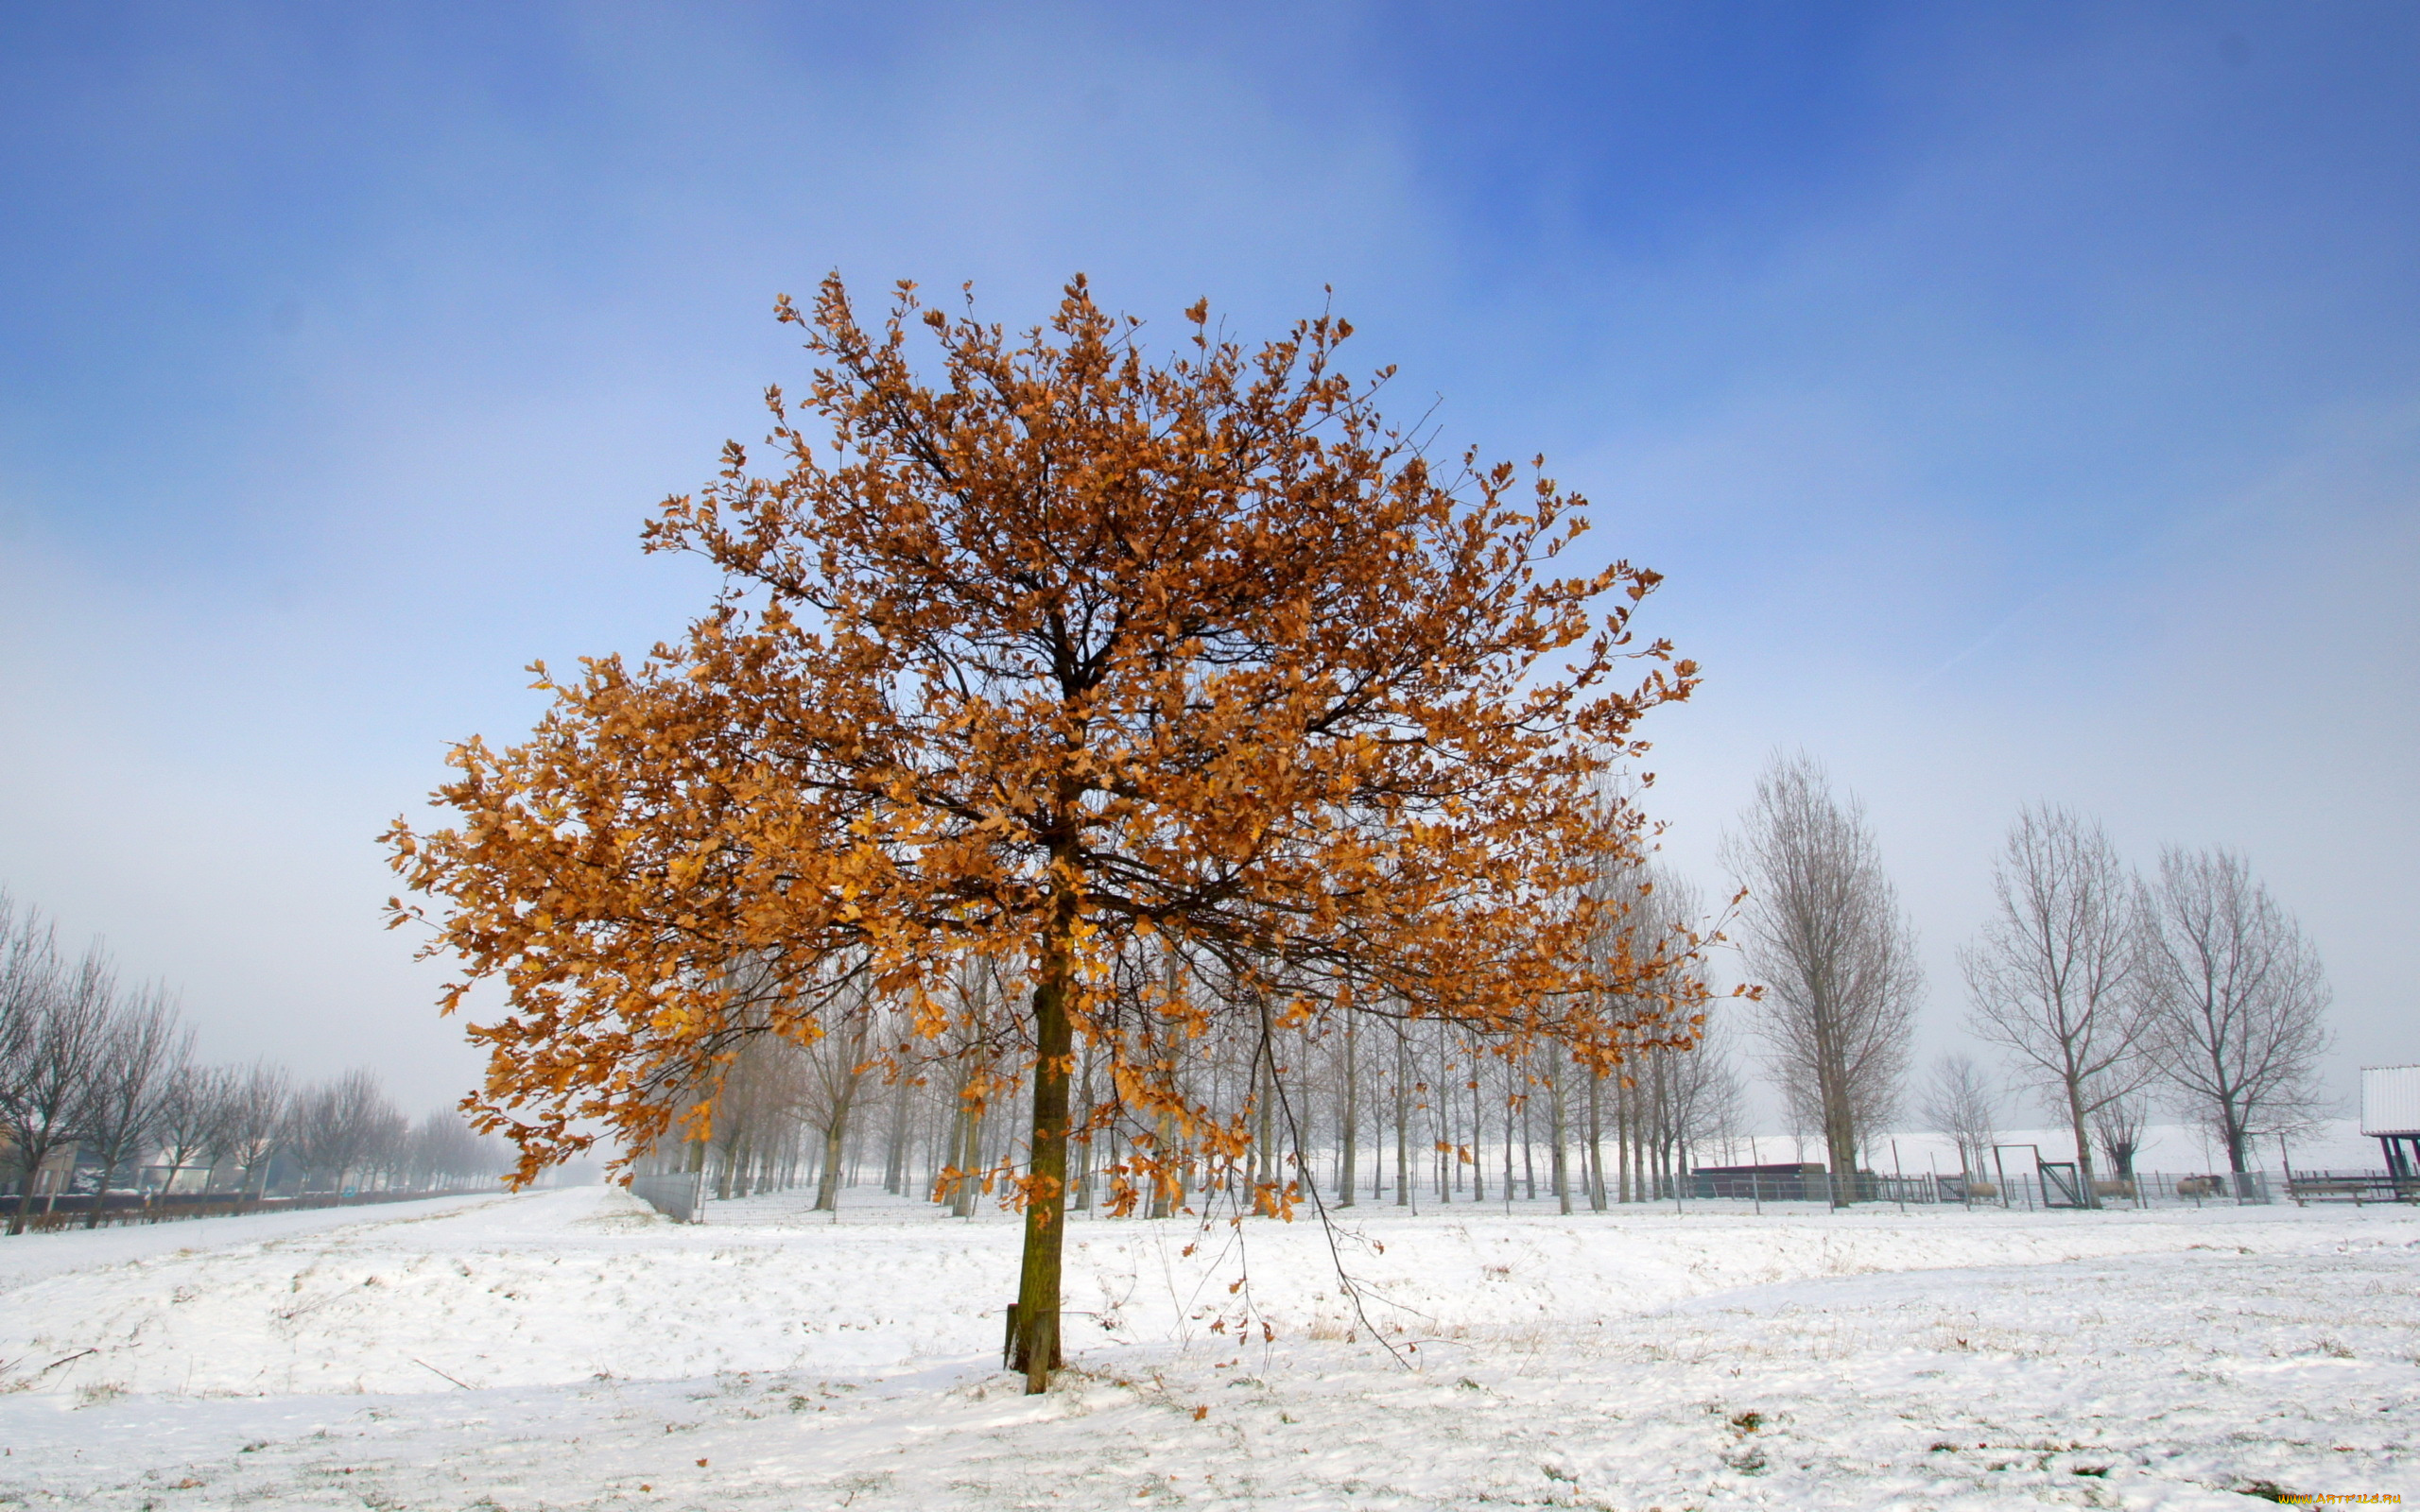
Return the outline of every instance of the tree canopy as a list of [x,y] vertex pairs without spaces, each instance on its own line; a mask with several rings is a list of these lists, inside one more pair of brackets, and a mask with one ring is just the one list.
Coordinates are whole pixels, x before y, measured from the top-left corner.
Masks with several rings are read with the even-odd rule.
[[[508,1011],[471,1029],[492,1055],[480,1112],[521,1143],[526,1175],[610,1131],[629,1146],[705,1128],[716,1069],[747,1035],[814,1039],[878,996],[929,1044],[969,1014],[992,1014],[1033,1073],[1030,1156],[1013,1189],[1028,1223],[1017,1354],[1036,1390],[1059,1357],[1057,1258],[1075,1042],[1100,1050],[1113,1086],[1094,1120],[1127,1119],[1139,1132],[1115,1185],[1121,1206],[1165,1179],[1167,1130],[1232,1158],[1250,1137],[1186,1100],[1178,1075],[1184,1041],[1222,1011],[1298,1028],[1347,1012],[1451,1019],[1511,1048],[1548,1036],[1600,1072],[1646,1039],[1686,1042],[1702,978],[1674,967],[1700,945],[1686,929],[1645,941],[1621,931],[1624,900],[1588,883],[1644,847],[1636,808],[1602,799],[1602,773],[1642,752],[1633,726],[1652,706],[1688,696],[1697,669],[1628,627],[1658,575],[1626,563],[1555,576],[1585,506],[1545,475],[1461,455],[1443,466],[1375,409],[1388,370],[1356,382],[1336,362],[1350,325],[1324,314],[1250,352],[1192,307],[1178,349],[1153,360],[1139,321],[1104,313],[1080,277],[1046,326],[1021,334],[926,307],[905,283],[879,326],[861,325],[837,275],[805,311],[779,302],[819,363],[801,403],[773,388],[770,470],[732,442],[708,488],[667,500],[643,532],[648,550],[697,553],[720,570],[725,587],[679,641],[538,679],[555,701],[528,740],[500,750],[470,739],[436,799],[458,817],[425,834],[399,819],[388,837],[398,872],[434,905],[390,903],[466,967],[443,999],[450,1012],[480,980],[501,982]],[[1013,974],[1020,997],[963,991],[968,960]],[[906,1065],[916,1042],[871,1050]]]

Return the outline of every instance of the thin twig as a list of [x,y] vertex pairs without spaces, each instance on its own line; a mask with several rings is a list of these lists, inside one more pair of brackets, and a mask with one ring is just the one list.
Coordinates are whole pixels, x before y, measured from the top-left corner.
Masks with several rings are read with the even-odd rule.
[[88,1348],[54,1362],[36,1373],[32,1379],[37,1379],[60,1366],[97,1352],[96,1348]]
[[415,1357],[411,1357],[411,1363],[419,1365],[444,1379],[462,1389],[471,1390],[475,1388],[433,1366]]
[[[1409,1369],[1412,1366],[1368,1315],[1364,1305],[1362,1285],[1347,1271],[1337,1238],[1338,1227],[1303,1156],[1301,1124],[1285,1091],[1282,1078],[1275,1076],[1272,1057],[1272,1087],[1299,1168],[1305,1175],[1304,1186],[1311,1198],[1340,1286],[1361,1327],[1398,1365]],[[1264,1022],[1264,1049],[1268,1032]]]

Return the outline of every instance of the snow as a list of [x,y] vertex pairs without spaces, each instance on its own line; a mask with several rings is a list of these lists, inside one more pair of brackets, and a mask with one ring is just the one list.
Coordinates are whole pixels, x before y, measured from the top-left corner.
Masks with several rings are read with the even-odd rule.
[[[283,1214],[0,1244],[0,1507],[304,1507],[1599,1506],[2251,1506],[2243,1489],[2420,1495],[2410,1460],[2420,1400],[2420,1217],[2408,1209],[2293,1207],[2049,1213],[1923,1210],[1577,1213],[1462,1205],[1412,1216],[1388,1206],[1344,1212],[1337,1253],[1318,1224],[1074,1221],[1067,1241],[1071,1373],[1049,1396],[1028,1400],[998,1366],[1002,1303],[1013,1295],[1017,1227],[1002,1215],[950,1221],[923,1204],[861,1200],[836,1224],[794,1194],[714,1205],[705,1227],[669,1225],[615,1189],[592,1188],[332,1214]],[[1340,1259],[1363,1295],[1357,1315],[1337,1280]]]

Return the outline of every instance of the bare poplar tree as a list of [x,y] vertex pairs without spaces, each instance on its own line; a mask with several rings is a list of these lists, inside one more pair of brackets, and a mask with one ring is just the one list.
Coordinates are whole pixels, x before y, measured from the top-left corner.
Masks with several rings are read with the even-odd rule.
[[287,1131],[286,1114],[291,1096],[285,1069],[258,1059],[252,1064],[234,1073],[229,1080],[213,1144],[219,1156],[239,1168],[239,1198],[249,1188],[254,1200],[265,1194],[269,1162],[281,1147]]
[[2138,1052],[2152,1020],[2145,997],[2132,988],[2140,963],[2138,885],[2100,826],[2063,807],[2044,804],[2022,808],[1993,870],[1996,912],[1960,957],[1970,993],[1970,1027],[1979,1037],[2008,1051],[2017,1072],[2062,1118],[2072,1134],[2087,1205],[2099,1206],[2089,1121],[2104,1105],[2138,1088],[2151,1073]]
[[54,929],[32,909],[19,904],[7,891],[0,891],[0,1127],[4,1125],[25,1175],[9,1230],[11,1234],[22,1231],[33,1199],[33,1179],[48,1151],[39,1154],[30,1167],[22,1166],[26,1147],[17,1125],[34,1081],[36,1042],[43,1033],[59,989],[60,973]]
[[1745,1090],[1732,1065],[1728,1033],[1710,1013],[1695,1048],[1684,1052],[1665,1051],[1652,1055],[1652,1068],[1661,1095],[1665,1139],[1680,1175],[1709,1147],[1720,1143],[1727,1147],[1745,1125]]
[[[1744,1122],[1744,1091],[1733,1067],[1727,1017],[1709,995],[1692,1044],[1652,1043],[1642,1048],[1634,1080],[1649,1094],[1639,1100],[1650,1145],[1677,1182],[1695,1153],[1718,1140],[1728,1140]],[[1651,887],[1633,906],[1642,951],[1678,936],[1703,936],[1714,933],[1697,885],[1658,864],[1642,868]],[[1684,958],[1675,970],[1682,975],[1702,980],[1703,962]]]
[[[1686,1040],[1652,1036],[1632,1048],[1615,1107],[1618,1136],[1650,1167],[1647,1192],[1660,1191],[1667,1177],[1677,1186],[1685,1181],[1687,1164],[1708,1146],[1733,1138],[1744,1121],[1743,1090],[1732,1066],[1726,1018],[1708,994],[1699,1022]],[[1622,924],[1622,947],[1642,959],[1661,953],[1676,956],[1671,979],[1648,981],[1648,988],[1703,983],[1702,962],[1672,948],[1676,940],[1710,937],[1716,933],[1697,886],[1666,868],[1652,863],[1622,868],[1602,879],[1610,893],[1631,892]],[[1601,1205],[1602,1154],[1594,1138],[1601,1115],[1602,1089],[1590,1085],[1590,1141],[1582,1149],[1588,1160],[1592,1205]]]
[[874,1013],[862,1009],[851,1015],[836,1032],[816,1042],[806,1054],[804,1089],[806,1121],[822,1135],[822,1153],[815,1211],[837,1212],[843,1177],[843,1153],[853,1109],[870,1066],[866,1054]]
[[226,1068],[205,1067],[181,1058],[164,1078],[161,1101],[155,1120],[155,1134],[167,1174],[163,1190],[173,1192],[179,1177],[210,1147],[221,1112],[222,1091],[227,1076]]
[[72,969],[60,966],[49,928],[27,911],[18,922],[6,963],[12,978],[4,988],[11,1000],[9,1063],[0,1070],[0,1123],[15,1150],[23,1182],[8,1231],[20,1234],[28,1221],[42,1168],[54,1154],[82,1139],[94,1108],[95,1071],[116,989],[109,961],[97,946],[90,948]]
[[362,1143],[355,1168],[359,1184],[367,1188],[374,1178],[389,1182],[400,1181],[408,1168],[412,1127],[409,1118],[381,1092],[362,1119]]
[[2317,1104],[2316,1063],[2330,1042],[2324,1017],[2331,997],[2317,953],[2295,921],[2251,874],[2243,858],[2223,849],[2197,851],[2171,847],[2164,850],[2146,935],[2150,950],[2144,987],[2155,1022],[2149,1042],[2158,1068],[2177,1093],[2213,1127],[2237,1175],[2250,1170],[2251,1139],[2308,1117]]
[[1989,1151],[1997,1139],[1997,1100],[1989,1082],[1970,1057],[1946,1053],[1936,1061],[1919,1112],[1933,1130],[1950,1137],[1957,1148],[1963,1174],[1979,1177],[1987,1170]]
[[357,1068],[334,1081],[306,1089],[292,1099],[286,1112],[284,1145],[303,1168],[305,1191],[310,1189],[316,1178],[325,1178],[329,1190],[342,1193],[346,1174],[358,1172],[384,1156],[399,1142],[406,1123],[385,1096],[374,1072]]
[[465,1180],[493,1185],[513,1161],[495,1141],[481,1138],[469,1127],[457,1108],[442,1108],[431,1110],[406,1137],[405,1164],[408,1178],[417,1186],[430,1188]]
[[0,1107],[5,1107],[25,1074],[28,1042],[49,994],[55,989],[58,967],[54,930],[34,911],[18,903],[9,892],[0,888]]
[[1859,803],[1836,798],[1821,765],[1802,755],[1772,761],[1738,831],[1725,837],[1722,855],[1749,890],[1741,919],[1741,947],[1752,976],[1766,987],[1760,1018],[1772,1071],[1791,1102],[1823,1132],[1835,1204],[1851,1199],[1861,1134],[1891,1117],[1907,1067],[1910,1032],[1923,985],[1911,927],[1901,911]]
[[92,1067],[84,1141],[100,1165],[99,1182],[84,1226],[96,1228],[110,1186],[118,1173],[139,1158],[143,1147],[153,1136],[177,1070],[191,1055],[191,1032],[181,1025],[176,1005],[156,986],[116,1000],[108,1012]]

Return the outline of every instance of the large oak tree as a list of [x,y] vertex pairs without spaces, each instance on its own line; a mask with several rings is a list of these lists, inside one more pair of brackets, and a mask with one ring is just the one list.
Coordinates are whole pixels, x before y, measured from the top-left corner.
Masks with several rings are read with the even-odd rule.
[[[1012,1032],[1032,1089],[1028,1162],[1011,1186],[1027,1225],[1014,1352],[1035,1391],[1059,1362],[1060,1246],[1079,1041],[1106,1068],[1092,1126],[1123,1118],[1132,1132],[1113,1192],[1167,1191],[1170,1130],[1214,1157],[1237,1155],[1251,1131],[1185,1097],[1183,1047],[1220,1011],[1306,1028],[1342,1011],[1448,1018],[1510,1053],[1543,1036],[1599,1071],[1643,1042],[1687,1043],[1699,978],[1673,966],[1698,943],[1686,934],[1600,949],[1623,904],[1583,885],[1642,842],[1635,810],[1591,801],[1598,775],[1640,751],[1632,728],[1646,709],[1688,695],[1696,669],[1626,627],[1657,575],[1624,563],[1558,577],[1550,565],[1581,532],[1582,501],[1511,466],[1434,460],[1375,411],[1376,387],[1338,371],[1346,323],[1324,316],[1249,352],[1192,308],[1174,352],[1147,354],[1139,322],[1102,312],[1079,278],[1046,327],[1022,334],[929,309],[903,284],[884,323],[861,325],[836,276],[806,311],[780,302],[819,363],[801,404],[772,390],[774,468],[760,472],[735,442],[711,487],[666,502],[645,542],[714,562],[727,586],[681,641],[540,680],[556,701],[527,742],[457,747],[449,828],[391,831],[395,867],[432,905],[393,904],[467,966],[449,1010],[482,978],[501,981],[509,1010],[472,1030],[493,1057],[478,1112],[520,1142],[526,1175],[610,1131],[630,1147],[705,1127],[714,1076],[747,1035],[814,1039],[879,1000],[931,1043],[974,1012]],[[1015,997],[952,990],[968,960],[1025,987]]]

